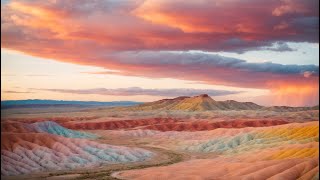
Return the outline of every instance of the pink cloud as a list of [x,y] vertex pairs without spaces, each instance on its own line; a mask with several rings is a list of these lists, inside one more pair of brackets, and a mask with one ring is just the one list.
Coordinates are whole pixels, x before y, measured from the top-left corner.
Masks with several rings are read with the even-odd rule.
[[[33,1],[27,0],[17,1],[13,0],[1,7],[1,47],[20,51],[35,56],[53,59],[64,62],[86,65],[97,66],[120,71],[111,73],[125,75],[158,78],[173,78],[190,80],[222,85],[253,88],[280,89],[287,86],[294,87],[310,87],[305,95],[312,94],[317,90],[319,75],[319,67],[313,65],[307,66],[272,64],[274,63],[249,63],[243,60],[229,58],[203,53],[197,54],[189,53],[184,50],[223,51],[242,52],[257,49],[267,49],[275,51],[293,51],[284,42],[288,41],[301,42],[318,42],[319,16],[318,1],[312,0],[301,1],[295,0],[272,0],[268,1],[256,0],[221,0],[187,1],[175,0],[117,1],[113,0],[101,1],[87,1],[79,0],[61,1]],[[275,43],[279,44],[279,48],[267,47]],[[303,75],[307,71],[316,73]],[[313,93],[308,93],[310,88]],[[179,53],[173,51],[185,51]]]
[[[269,46],[276,41],[318,42],[318,18],[319,12],[315,5],[319,2],[313,0],[301,1],[264,1],[260,0],[244,1],[239,0],[221,1],[213,1],[209,0],[203,1],[166,1],[151,0],[132,2],[134,1],[61,1],[49,2],[24,0],[10,2],[2,7],[2,25],[1,29],[3,38],[1,42],[3,47],[18,49],[16,43],[22,44],[26,41],[38,42],[50,41],[47,43],[52,43],[69,41],[106,50],[198,50],[221,51],[232,51],[241,52],[254,49],[258,47]],[[280,9],[285,5],[295,9],[289,12]],[[277,16],[273,16],[273,11],[282,12]],[[284,16],[285,12],[290,14]]]

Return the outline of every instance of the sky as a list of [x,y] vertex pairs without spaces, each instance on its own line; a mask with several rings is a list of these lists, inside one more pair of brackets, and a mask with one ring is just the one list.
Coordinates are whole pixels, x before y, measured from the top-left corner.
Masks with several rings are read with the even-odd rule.
[[38,99],[108,101],[120,101],[125,100],[145,102],[180,96],[191,96],[201,94],[209,94],[214,100],[226,100],[249,101],[264,105],[312,106],[319,104],[319,2],[315,0],[201,0],[193,1],[171,0],[94,0],[90,1],[80,0],[50,0],[46,1],[22,0],[1,0],[1,100]]

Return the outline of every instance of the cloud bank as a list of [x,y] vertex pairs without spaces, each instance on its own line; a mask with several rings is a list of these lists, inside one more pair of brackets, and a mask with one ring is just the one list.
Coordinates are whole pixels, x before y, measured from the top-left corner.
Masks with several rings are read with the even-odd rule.
[[[146,0],[130,1],[106,0],[96,1],[74,0],[65,1],[61,0],[49,1],[13,0],[1,6],[1,47],[18,51],[31,55],[75,64],[95,66],[118,71],[110,72],[96,72],[100,73],[157,78],[170,78],[190,80],[210,84],[250,88],[268,89],[277,94],[291,99],[299,91],[299,97],[309,99],[318,97],[319,83],[319,67],[314,65],[286,65],[271,63],[250,63],[244,60],[220,56],[212,53],[220,51],[241,53],[252,50],[266,50],[282,52],[296,50],[289,47],[287,42],[302,42],[319,43],[319,0],[272,0],[268,1],[260,0],[204,0],[200,1],[164,0]],[[187,50],[196,50],[209,53],[194,53]]]
[[33,89],[35,90],[39,90],[55,92],[63,93],[82,94],[93,94],[104,95],[125,96],[147,95],[154,96],[176,97],[179,96],[193,96],[201,94],[207,94],[211,96],[220,96],[234,94],[241,93],[241,91],[229,91],[225,90],[203,89],[185,89],[181,88],[171,89],[146,89],[138,87],[130,87],[129,88],[125,88],[109,89],[105,88],[83,89]]
[[[287,41],[296,42],[319,42],[318,36],[319,28],[319,2],[315,0],[272,0],[268,1],[260,0],[205,0],[201,1],[161,0],[149,0],[129,1],[107,0],[95,1],[73,0],[39,1],[23,0],[17,1],[13,0],[1,7],[1,26],[2,47],[33,53],[41,47],[47,53],[67,53],[71,47],[94,54],[96,50],[112,51],[135,50],[193,50],[242,52],[272,45],[274,43]],[[287,51],[292,49],[286,48],[281,48],[276,51]],[[62,50],[56,49],[55,46],[62,46]]]
[[[96,61],[97,64],[102,67],[106,67],[119,70],[114,72],[95,72],[98,74],[115,74],[133,76],[139,76],[155,78],[168,78],[173,77],[177,79],[192,80],[202,82],[209,84],[227,85],[229,86],[257,88],[276,88],[281,85],[312,86],[317,84],[319,77],[319,67],[314,65],[285,65],[268,62],[264,63],[250,63],[244,60],[226,57],[215,54],[192,52],[149,52],[132,52],[110,53],[107,55],[101,57],[102,61]],[[105,61],[102,59],[107,59],[110,61]]]

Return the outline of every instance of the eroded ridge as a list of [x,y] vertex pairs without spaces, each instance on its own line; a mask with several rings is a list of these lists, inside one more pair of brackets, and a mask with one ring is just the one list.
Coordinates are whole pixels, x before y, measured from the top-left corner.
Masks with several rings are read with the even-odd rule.
[[26,174],[43,171],[64,170],[69,170],[77,168],[99,166],[105,164],[110,164],[125,163],[143,161],[151,157],[154,154],[149,151],[139,148],[131,148],[98,143],[88,139],[96,138],[89,134],[82,132],[70,130],[62,127],[56,123],[50,122],[38,122],[40,123],[26,124],[17,124],[5,125],[8,128],[16,132],[1,132],[1,175],[5,176],[14,175]]
[[[124,132],[118,133],[122,136],[128,134],[135,135],[141,138],[154,139],[163,144],[157,145],[185,152],[193,153],[198,156],[201,155],[207,155],[207,159],[196,159],[187,161],[164,167],[156,167],[138,170],[123,171],[112,174],[116,177],[130,179],[234,179],[244,179],[248,178],[259,179],[310,179],[317,178],[319,173],[319,122],[310,122],[306,123],[294,123],[277,126],[253,128],[233,129],[218,129],[210,131],[192,132],[165,132],[144,130]],[[174,134],[174,138],[170,137]]]
[[204,131],[211,130],[219,128],[233,128],[256,127],[260,127],[280,125],[290,123],[283,120],[244,120],[222,121],[214,122],[207,120],[199,120],[195,121],[187,120],[184,121],[180,119],[162,118],[154,118],[152,119],[126,120],[97,122],[78,122],[63,123],[64,126],[72,129],[95,130],[103,129],[104,130],[129,129],[146,129],[162,131]]

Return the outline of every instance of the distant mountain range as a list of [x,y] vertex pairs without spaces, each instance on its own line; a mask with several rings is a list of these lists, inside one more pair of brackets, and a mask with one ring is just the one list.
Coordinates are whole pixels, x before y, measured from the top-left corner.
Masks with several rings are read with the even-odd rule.
[[44,107],[42,108],[51,107],[64,107],[68,106],[77,107],[91,107],[110,106],[130,106],[134,105],[141,104],[141,102],[127,101],[114,101],[108,102],[88,101],[73,101],[53,100],[46,100],[32,99],[30,100],[11,100],[1,101],[1,109],[16,108],[39,108]]
[[1,101],[1,109],[18,108],[37,108],[60,107],[80,107],[86,108],[88,107],[107,108],[114,107],[110,109],[112,110],[115,108],[120,111],[137,111],[160,110],[171,110],[194,111],[199,111],[222,110],[266,110],[283,112],[292,111],[318,110],[320,106],[304,107],[273,106],[269,107],[262,106],[251,102],[239,102],[232,100],[220,101],[216,101],[206,94],[202,94],[200,95],[191,97],[185,96],[181,96],[176,98],[170,99],[164,99],[152,102],[142,103],[143,102],[125,101],[99,102],[95,101],[70,101],[48,100],[15,100]]
[[232,100],[220,101],[216,101],[206,94],[196,96],[192,97],[183,96],[172,99],[165,99],[157,101],[140,104],[127,107],[115,107],[119,110],[139,111],[148,110],[174,110],[193,111],[197,111],[220,110],[261,110],[282,111],[295,111],[310,110],[314,110],[319,109],[319,106],[307,107],[299,107],[277,106],[267,107],[258,105],[254,103],[250,102],[239,102]]

